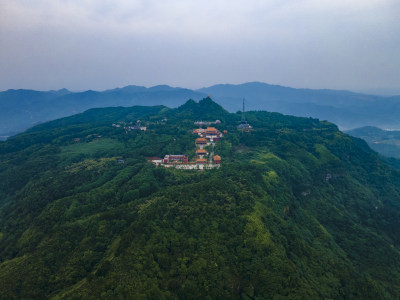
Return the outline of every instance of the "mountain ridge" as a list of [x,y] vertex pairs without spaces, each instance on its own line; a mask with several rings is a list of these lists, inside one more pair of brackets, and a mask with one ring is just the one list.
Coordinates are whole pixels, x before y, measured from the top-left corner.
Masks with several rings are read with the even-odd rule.
[[309,117],[314,117],[336,123],[342,128],[354,128],[367,125],[390,128],[400,127],[400,122],[397,117],[400,112],[400,96],[383,97],[356,93],[347,91],[329,90],[298,89],[258,82],[251,82],[238,85],[222,84],[196,90],[160,85],[148,88],[134,85],[102,91],[94,91],[72,92],[64,90],[44,92],[29,90],[10,90],[0,93],[0,135],[10,135],[24,130],[37,123],[70,115],[94,107],[145,105],[166,105],[170,107],[177,107],[182,104],[188,99],[200,100],[209,94],[220,104],[232,112],[240,110],[242,99],[246,98],[248,110],[264,110],[280,112],[285,114]]

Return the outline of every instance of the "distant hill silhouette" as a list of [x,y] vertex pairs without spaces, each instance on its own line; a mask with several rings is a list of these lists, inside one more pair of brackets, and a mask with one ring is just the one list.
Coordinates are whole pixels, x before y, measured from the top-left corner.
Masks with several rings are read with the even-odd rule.
[[364,139],[372,149],[381,154],[387,157],[391,157],[395,158],[400,159],[400,131],[393,131],[383,130],[379,128],[370,126],[363,127],[347,131],[346,132],[347,134]]
[[347,91],[329,90],[298,89],[257,82],[253,82],[238,85],[222,84],[200,89],[198,91],[208,94],[219,103],[230,111],[241,110],[242,99],[246,98],[246,102],[249,110],[264,110],[273,111],[296,116],[315,117],[324,120],[328,120],[337,124],[343,128],[354,128],[369,125],[392,128],[393,127],[400,127],[400,96],[386,97],[356,93]]
[[127,107],[137,105],[164,105],[170,107],[177,107],[183,104],[189,99],[199,100],[209,95],[231,113],[241,109],[242,98],[246,98],[247,110],[264,110],[298,116],[313,117],[333,122],[345,129],[349,129],[368,125],[386,128],[400,128],[400,96],[385,97],[355,93],[347,91],[325,90],[299,89],[257,82],[251,82],[239,85],[221,84],[196,90],[160,85],[148,88],[134,85],[103,91],[95,91],[73,92],[63,89],[56,91],[11,90],[0,92],[0,137],[18,133],[36,124],[85,111],[90,108],[120,106]]
[[22,131],[36,124],[47,121],[79,113],[91,108],[102,107],[122,106],[127,107],[135,105],[165,105],[171,107],[176,107],[182,104],[190,98],[197,100],[201,99],[205,96],[203,93],[181,88],[173,88],[165,85],[148,88],[140,86],[129,86],[100,92],[91,90],[74,93],[64,89],[57,91],[42,92],[30,90],[10,90],[0,93],[0,136],[11,135]]

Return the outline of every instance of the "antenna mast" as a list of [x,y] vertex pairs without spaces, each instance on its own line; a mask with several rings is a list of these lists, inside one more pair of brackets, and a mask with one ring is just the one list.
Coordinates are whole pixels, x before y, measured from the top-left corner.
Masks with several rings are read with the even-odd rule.
[[245,123],[245,98],[243,98],[243,102],[242,117],[242,123]]
[[240,123],[237,127],[243,131],[241,132],[249,132],[252,128],[253,127],[249,124],[248,123],[245,118],[245,98],[243,98],[242,116],[241,125]]

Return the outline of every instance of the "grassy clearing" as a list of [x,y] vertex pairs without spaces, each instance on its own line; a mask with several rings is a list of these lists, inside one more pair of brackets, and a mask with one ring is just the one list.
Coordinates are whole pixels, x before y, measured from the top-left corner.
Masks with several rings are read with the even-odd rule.
[[77,155],[81,154],[88,155],[94,155],[100,153],[106,153],[110,152],[113,153],[117,153],[118,151],[123,149],[123,144],[115,140],[108,138],[100,138],[102,139],[95,140],[88,143],[83,142],[70,145],[63,147],[60,155],[63,156]]

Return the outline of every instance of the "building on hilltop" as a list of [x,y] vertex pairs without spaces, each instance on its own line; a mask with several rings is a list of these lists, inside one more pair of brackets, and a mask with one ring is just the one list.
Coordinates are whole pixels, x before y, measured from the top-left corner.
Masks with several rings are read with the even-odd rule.
[[206,155],[208,154],[206,150],[204,149],[198,149],[197,148],[196,153],[200,158],[202,158]]
[[207,151],[204,149],[197,149],[196,152],[197,155],[207,155]]
[[252,128],[252,126],[246,122],[247,123],[242,123],[238,125],[238,129],[242,129],[240,130],[247,132],[251,130]]
[[146,157],[146,160],[150,163],[154,163],[156,165],[161,164],[163,161],[163,159],[159,157]]
[[198,146],[202,146],[207,145],[208,142],[206,138],[198,138],[195,140],[195,144]]
[[203,165],[207,163],[207,159],[201,158],[197,159],[196,160],[196,164],[199,165]]
[[219,141],[221,139],[222,135],[222,134],[219,130],[214,127],[208,127],[203,135],[206,139],[212,141]]
[[214,136],[218,135],[219,131],[214,127],[207,127],[207,129],[205,131],[206,135],[210,135]]
[[205,129],[199,128],[200,129],[195,129],[191,132],[194,134],[197,134],[201,136],[205,133]]
[[194,122],[195,125],[200,126],[209,126],[213,124],[221,124],[221,121],[219,120],[217,120],[212,122],[210,121],[198,121]]
[[202,125],[207,126],[211,125],[211,122],[201,121],[197,121],[193,123],[198,126],[204,126]]
[[206,129],[198,128],[200,129],[195,129],[191,132],[194,134],[198,134],[200,137],[205,138],[210,141],[217,141],[221,139],[222,135],[222,134],[217,128],[213,127],[207,127]]
[[136,130],[146,131],[147,129],[147,127],[141,125],[141,121],[139,120],[137,120],[136,124],[132,126],[126,126],[123,128],[127,131]]
[[163,163],[166,164],[176,163],[187,164],[188,162],[188,155],[184,154],[180,155],[165,155],[164,160],[163,158]]

